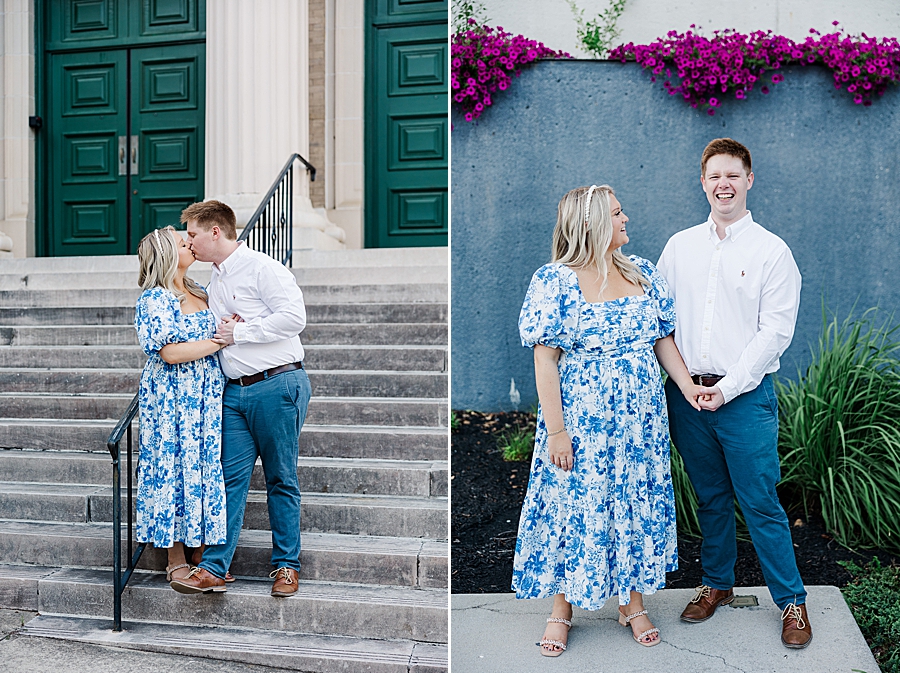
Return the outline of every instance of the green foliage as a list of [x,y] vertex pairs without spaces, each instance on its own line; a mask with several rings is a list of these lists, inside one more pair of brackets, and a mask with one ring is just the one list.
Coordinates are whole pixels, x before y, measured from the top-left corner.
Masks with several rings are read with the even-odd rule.
[[456,411],[451,410],[450,417],[450,426],[451,432],[456,432],[459,428],[461,424],[459,417]]
[[490,21],[487,16],[487,11],[485,6],[482,2],[461,0],[453,0],[452,9],[452,16],[453,34],[463,33],[468,27],[470,19],[474,20],[478,26],[482,26]]
[[614,43],[621,33],[616,24],[624,11],[627,0],[612,0],[610,6],[595,18],[588,21],[584,20],[584,10],[579,8],[574,0],[567,0],[576,20],[578,39],[584,50],[598,58],[606,58]]
[[531,459],[532,454],[534,447],[535,430],[534,425],[529,423],[523,427],[516,427],[501,434],[497,444],[502,453],[503,459],[507,461],[527,461]]
[[779,446],[783,473],[782,492],[792,494],[800,500],[791,504],[820,512],[827,528],[839,543],[850,548],[879,548],[900,552],[900,371],[900,343],[896,339],[897,327],[890,327],[894,316],[876,323],[877,309],[867,310],[859,320],[853,320],[852,314],[840,323],[836,316],[829,321],[823,308],[823,332],[817,347],[812,348],[812,362],[805,375],[794,381],[777,383],[780,423]]
[[882,673],[900,673],[900,568],[893,566],[883,568],[877,558],[873,558],[872,563],[862,569],[853,562],[840,562],[854,577],[853,581],[841,590],[849,606],[860,629],[870,646]]

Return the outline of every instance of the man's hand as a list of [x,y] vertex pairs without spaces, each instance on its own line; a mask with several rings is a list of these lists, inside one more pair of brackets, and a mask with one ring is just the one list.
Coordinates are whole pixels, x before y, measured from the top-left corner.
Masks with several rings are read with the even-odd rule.
[[725,403],[724,395],[716,385],[712,387],[700,387],[700,396],[698,401],[701,409],[709,411],[715,411]]
[[239,322],[243,322],[243,320],[238,314],[232,314],[232,316],[222,318],[218,326],[214,339],[223,341],[225,345],[232,345],[235,343],[233,335],[235,325]]

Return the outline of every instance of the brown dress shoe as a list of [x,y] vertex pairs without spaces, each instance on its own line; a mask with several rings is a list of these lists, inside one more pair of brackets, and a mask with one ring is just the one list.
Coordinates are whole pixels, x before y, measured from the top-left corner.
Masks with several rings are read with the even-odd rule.
[[[203,554],[207,545],[204,542],[200,547],[195,549],[192,554],[191,561],[194,566],[198,566],[202,561]],[[225,583],[233,583],[236,579],[231,575],[230,571],[226,571],[224,579]]]
[[177,592],[187,594],[218,592],[223,592],[227,591],[224,580],[215,576],[204,569],[194,566],[191,570],[184,578],[171,580],[170,586]]
[[680,617],[683,622],[697,623],[705,621],[711,617],[718,606],[731,603],[734,599],[733,589],[725,590],[715,589],[706,585],[701,585],[695,589],[696,593],[682,613]]
[[291,568],[283,567],[274,571],[269,575],[275,579],[270,595],[277,597],[289,597],[295,594],[298,589],[298,574],[297,570]]
[[808,617],[807,609],[805,604],[797,605],[791,603],[786,606],[781,617],[783,623],[781,640],[786,647],[794,649],[801,649],[806,647],[812,640],[812,632]]

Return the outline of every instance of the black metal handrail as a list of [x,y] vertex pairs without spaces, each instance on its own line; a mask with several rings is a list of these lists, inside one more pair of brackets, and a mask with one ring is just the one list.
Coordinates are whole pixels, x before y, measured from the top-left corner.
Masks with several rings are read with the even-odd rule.
[[[141,542],[133,552],[133,495],[132,482],[134,473],[132,468],[133,450],[132,422],[138,412],[138,395],[137,393],[107,439],[107,447],[112,458],[113,474],[112,512],[113,524],[113,570],[114,602],[113,631],[122,631],[122,594],[147,544]],[[122,571],[121,546],[121,454],[120,445],[123,438],[126,438],[127,524],[127,566],[123,575]]]
[[248,246],[255,250],[262,252],[280,261],[283,265],[291,267],[292,263],[293,234],[293,172],[294,162],[298,160],[304,165],[311,181],[315,181],[316,169],[297,152],[290,157],[239,237],[237,241],[247,241]]

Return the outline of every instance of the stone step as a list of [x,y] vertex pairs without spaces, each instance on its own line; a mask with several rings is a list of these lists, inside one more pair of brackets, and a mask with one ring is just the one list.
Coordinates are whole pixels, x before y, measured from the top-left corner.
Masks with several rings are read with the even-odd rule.
[[[447,461],[411,461],[300,457],[298,461],[298,475],[301,491],[313,493],[414,496],[421,497],[442,497],[447,495]],[[107,486],[111,484],[112,476],[111,460],[108,455],[72,452],[0,450],[0,482],[56,483]],[[265,481],[261,464],[258,460],[251,478],[251,489],[265,491]]]
[[[447,377],[446,373],[430,372],[363,371],[357,370],[331,371],[308,369],[313,396],[344,397],[350,396],[373,397],[444,398],[447,394]],[[0,390],[6,392],[61,393],[132,393],[138,389],[140,369],[95,368],[49,369],[7,367],[0,370]]]
[[[448,595],[446,589],[416,589],[300,580],[297,594],[286,600],[270,596],[271,580],[242,579],[229,586],[227,592],[203,595],[183,595],[173,591],[160,573],[135,572],[123,596],[123,618],[128,621],[164,621],[172,623],[256,628],[271,625],[290,632],[383,639],[409,639],[425,642],[446,643],[448,635]],[[113,604],[112,571],[6,565],[0,567],[0,603],[6,607],[35,611],[44,614],[111,618]]]
[[[393,268],[426,266],[433,267],[449,267],[449,252],[447,247],[405,247],[401,248],[376,248],[333,250],[318,250],[312,249],[294,250],[292,255],[293,271],[313,269],[326,269],[341,270],[384,267]],[[76,273],[85,274],[115,272],[137,275],[139,268],[138,255],[110,255],[104,256],[36,257],[0,259],[0,273],[24,275],[32,273]],[[211,263],[197,261],[191,266],[191,270],[210,270]]]
[[[303,345],[446,345],[448,341],[448,331],[446,323],[372,323],[368,324],[348,323],[318,323],[307,325],[301,335]],[[119,325],[61,325],[0,327],[0,346],[129,346],[138,344],[136,332],[131,324]]]
[[[448,418],[447,401],[443,399],[340,397],[312,397],[310,402],[306,419],[306,424],[417,426],[446,427]],[[118,419],[127,408],[134,395],[128,393],[112,394],[100,394],[0,393],[0,409],[6,418],[55,419]]]
[[[328,534],[303,532],[300,578],[308,580],[435,588],[447,587],[448,546],[446,542],[416,538],[400,538]],[[112,528],[110,524],[86,523],[70,523],[0,520],[0,564],[55,565],[73,567],[109,568],[112,563]],[[271,570],[271,535],[268,531],[243,530],[230,570],[235,576],[266,578]],[[165,550],[149,546],[143,552],[138,568],[164,572],[167,563]]]
[[[446,264],[442,266],[420,265],[401,267],[292,268],[292,272],[301,288],[309,286],[409,284],[446,284],[448,279],[448,269]],[[89,290],[97,288],[107,288],[132,290],[137,284],[138,270],[129,271],[99,270],[90,273],[57,271],[35,271],[28,273],[6,273],[0,266],[0,291],[25,290],[30,291],[68,289]],[[211,269],[196,268],[196,263],[188,272],[189,276],[203,286],[208,286],[211,276]]]
[[[318,457],[395,459],[400,460],[447,460],[449,439],[446,427],[399,427],[366,425],[352,426],[305,424],[299,438],[300,455]],[[0,448],[18,448],[35,450],[80,451],[96,452],[107,455],[106,441],[116,421],[92,421],[0,418]],[[134,440],[136,445],[138,435],[135,431]]]
[[[27,297],[15,296],[17,304],[10,304],[4,298],[4,293],[0,292],[0,325],[0,330],[13,326],[53,326],[58,325],[83,326],[117,325],[133,328],[134,316],[134,301],[122,301],[108,305],[86,305],[73,301],[59,305],[48,304],[43,306],[30,303]],[[358,300],[354,302],[306,304],[308,325],[339,324],[371,325],[388,323],[446,324],[448,316],[447,304],[442,302],[402,303],[380,302],[362,303]]]
[[[347,285],[307,285],[301,287],[305,304],[390,303],[445,303],[448,299],[448,287],[446,283],[423,283],[419,284]],[[42,307],[95,306],[100,307],[133,306],[142,292],[135,282],[133,289],[96,289],[0,289],[0,307]]]
[[332,636],[318,636],[270,630],[138,622],[125,622],[121,633],[111,632],[111,620],[41,615],[28,622],[19,633],[24,636],[50,638],[95,645],[219,660],[312,673],[345,673],[349,671],[366,671],[374,673],[445,673],[450,665],[447,645],[401,640],[379,640]]
[[[434,372],[446,371],[447,352],[444,348],[425,346],[348,346],[315,345],[306,347],[304,366],[312,370],[360,370]],[[0,346],[0,368],[68,368],[135,369],[142,368],[148,358],[138,346],[91,346],[70,345],[66,346]]]
[[[301,530],[326,533],[443,539],[447,539],[447,499],[442,497],[426,498],[406,496],[325,494],[302,493],[301,498]],[[103,523],[112,521],[112,490],[109,486],[20,482],[0,482],[0,510],[4,518],[26,521],[52,521],[76,523]],[[245,510],[244,529],[268,530],[268,512],[265,492],[250,490]]]

